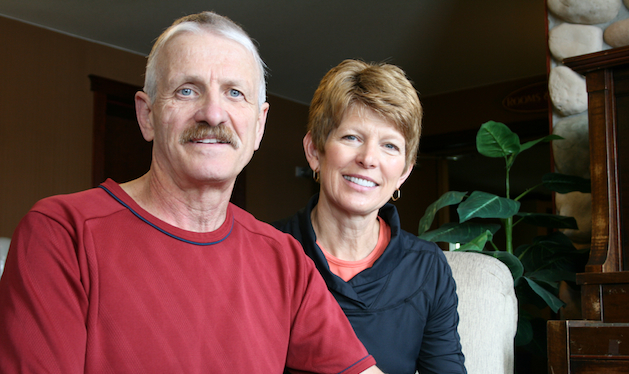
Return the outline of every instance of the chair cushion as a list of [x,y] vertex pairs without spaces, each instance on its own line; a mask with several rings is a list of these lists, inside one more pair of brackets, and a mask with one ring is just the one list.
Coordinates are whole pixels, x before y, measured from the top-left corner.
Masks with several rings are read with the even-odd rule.
[[514,363],[514,339],[517,328],[518,311],[512,275],[506,265],[494,258],[483,254],[467,252],[444,252],[450,265],[457,287],[457,295],[459,300],[458,309],[460,320],[458,329],[461,340],[462,350],[466,360],[466,367],[469,374],[505,373],[509,374],[513,373]]

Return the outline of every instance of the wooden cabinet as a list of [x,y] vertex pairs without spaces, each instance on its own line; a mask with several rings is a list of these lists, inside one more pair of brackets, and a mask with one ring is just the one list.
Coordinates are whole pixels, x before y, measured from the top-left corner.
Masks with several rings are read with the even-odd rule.
[[581,285],[583,320],[548,321],[548,343],[549,373],[629,373],[629,165],[629,46],[566,59],[564,64],[586,77],[589,105],[588,109],[592,190],[592,242],[590,256],[585,273],[577,274],[577,283]]
[[548,329],[549,343],[549,374],[572,373],[586,374],[595,373],[629,373],[629,345],[624,342],[629,334],[629,324],[613,324],[594,321],[549,321]]

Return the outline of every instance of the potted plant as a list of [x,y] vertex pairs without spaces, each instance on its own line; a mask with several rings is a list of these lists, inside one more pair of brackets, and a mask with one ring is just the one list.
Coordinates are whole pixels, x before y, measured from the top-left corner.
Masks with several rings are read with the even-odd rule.
[[[528,347],[537,354],[545,355],[545,322],[541,324],[543,332],[534,333],[533,316],[524,309],[523,305],[534,305],[540,309],[548,306],[555,314],[566,304],[558,298],[560,281],[575,284],[575,273],[583,271],[589,250],[577,250],[562,232],[554,230],[548,235],[536,237],[532,243],[513,248],[513,230],[516,225],[527,224],[554,229],[578,229],[575,218],[543,213],[531,213],[521,212],[520,200],[529,193],[542,185],[557,193],[565,193],[573,191],[590,192],[590,182],[586,179],[554,173],[545,174],[541,182],[531,187],[515,198],[511,197],[509,173],[518,155],[539,143],[563,139],[555,134],[521,144],[518,136],[502,123],[490,121],[481,126],[476,137],[477,151],[484,156],[505,159],[505,197],[480,191],[469,192],[449,191],[428,207],[419,224],[418,237],[435,242],[455,243],[460,246],[456,251],[473,251],[495,257],[507,265],[513,275],[515,291],[519,302],[519,319],[515,345]],[[457,204],[458,222],[445,224],[436,230],[428,231],[438,210]],[[494,243],[494,233],[503,228],[505,239],[504,243]]]

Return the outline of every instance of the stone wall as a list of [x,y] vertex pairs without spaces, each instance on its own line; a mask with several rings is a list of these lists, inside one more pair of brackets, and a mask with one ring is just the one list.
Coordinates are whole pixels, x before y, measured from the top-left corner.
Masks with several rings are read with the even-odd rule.
[[[548,43],[550,53],[549,92],[553,107],[553,133],[562,136],[564,140],[553,142],[553,152],[556,172],[590,179],[588,129],[588,105],[585,78],[561,63],[566,58],[596,52],[607,49],[629,45],[629,0],[547,0],[549,37]],[[556,206],[557,214],[575,217],[580,230],[566,230],[565,232],[577,247],[589,247],[591,236],[591,194],[574,193],[556,195]]]

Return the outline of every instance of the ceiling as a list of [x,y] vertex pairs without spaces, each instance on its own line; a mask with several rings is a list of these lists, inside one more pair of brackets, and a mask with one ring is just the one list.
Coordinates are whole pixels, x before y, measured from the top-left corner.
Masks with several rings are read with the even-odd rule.
[[307,104],[325,72],[346,58],[356,58],[368,61],[386,61],[402,67],[413,81],[422,97],[544,74],[546,70],[546,27],[545,2],[529,0],[279,0],[266,1],[244,0],[28,0],[1,0],[0,15],[20,20],[143,55],[147,55],[155,38],[177,17],[205,10],[213,10],[238,22],[259,43],[261,56],[269,66],[268,91],[275,95]]

